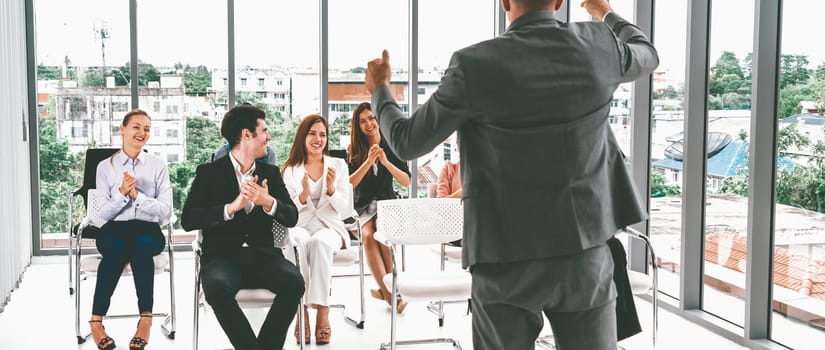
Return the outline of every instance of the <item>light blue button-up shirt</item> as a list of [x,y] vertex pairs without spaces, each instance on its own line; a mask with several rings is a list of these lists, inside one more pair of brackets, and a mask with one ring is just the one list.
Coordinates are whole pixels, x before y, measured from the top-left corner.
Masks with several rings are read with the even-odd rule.
[[[97,167],[96,188],[104,202],[100,209],[100,217],[107,221],[118,221],[139,220],[149,222],[163,223],[168,221],[172,213],[172,192],[167,165],[164,161],[141,150],[136,159],[129,158],[122,150],[111,157],[100,162]],[[122,183],[124,171],[128,173],[136,179],[137,198],[133,200],[130,196],[121,194],[119,189]]]

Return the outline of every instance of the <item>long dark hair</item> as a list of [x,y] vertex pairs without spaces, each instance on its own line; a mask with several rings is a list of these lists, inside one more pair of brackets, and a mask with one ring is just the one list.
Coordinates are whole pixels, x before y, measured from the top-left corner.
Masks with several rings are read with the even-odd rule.
[[[307,159],[306,144],[306,139],[311,128],[317,123],[323,123],[326,132],[329,136],[328,124],[326,119],[319,115],[315,114],[311,114],[302,119],[296,131],[292,147],[288,157],[281,169],[282,175],[286,168],[306,163]],[[324,155],[328,155],[329,151],[329,143],[327,142],[324,147],[323,152]]]
[[370,146],[370,142],[362,132],[360,128],[360,116],[363,111],[367,110],[371,111],[371,106],[369,102],[363,102],[358,104],[354,111],[351,119],[350,144],[348,147],[349,163],[360,165],[367,159]]

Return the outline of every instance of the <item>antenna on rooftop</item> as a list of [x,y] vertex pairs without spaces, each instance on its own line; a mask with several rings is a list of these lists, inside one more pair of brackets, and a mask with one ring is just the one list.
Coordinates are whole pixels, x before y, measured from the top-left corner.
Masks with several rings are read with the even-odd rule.
[[93,29],[95,37],[95,40],[99,40],[101,45],[102,65],[101,70],[104,80],[106,76],[106,44],[110,37],[110,31],[109,26],[107,21],[102,20],[95,24]]

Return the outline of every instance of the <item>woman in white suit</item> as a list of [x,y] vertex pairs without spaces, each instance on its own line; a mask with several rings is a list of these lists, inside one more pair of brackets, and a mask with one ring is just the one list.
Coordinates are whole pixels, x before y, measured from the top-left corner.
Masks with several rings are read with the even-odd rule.
[[[350,244],[349,233],[345,228],[342,220],[352,213],[352,192],[348,175],[348,167],[345,160],[328,156],[327,134],[328,130],[327,121],[319,115],[312,114],[303,118],[298,127],[291,151],[283,167],[282,174],[287,189],[299,212],[298,224],[289,233],[302,248],[301,271],[307,284],[306,295],[307,305],[317,309],[315,338],[317,344],[329,344],[331,337],[328,301],[330,287],[332,262],[335,251],[346,248]],[[310,330],[307,310],[305,308],[305,343],[310,341]],[[300,342],[301,335],[296,321],[295,338]]]

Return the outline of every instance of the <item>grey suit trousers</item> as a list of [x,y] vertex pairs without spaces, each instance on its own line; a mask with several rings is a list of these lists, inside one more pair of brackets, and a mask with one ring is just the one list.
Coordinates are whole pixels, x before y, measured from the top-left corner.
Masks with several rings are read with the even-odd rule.
[[575,255],[534,260],[504,263],[481,263],[472,266],[473,344],[475,350],[521,350],[534,349],[536,340],[543,326],[542,312],[549,318],[558,350],[615,350],[617,346],[615,303],[616,291],[612,280],[613,264],[609,249],[605,244]]

